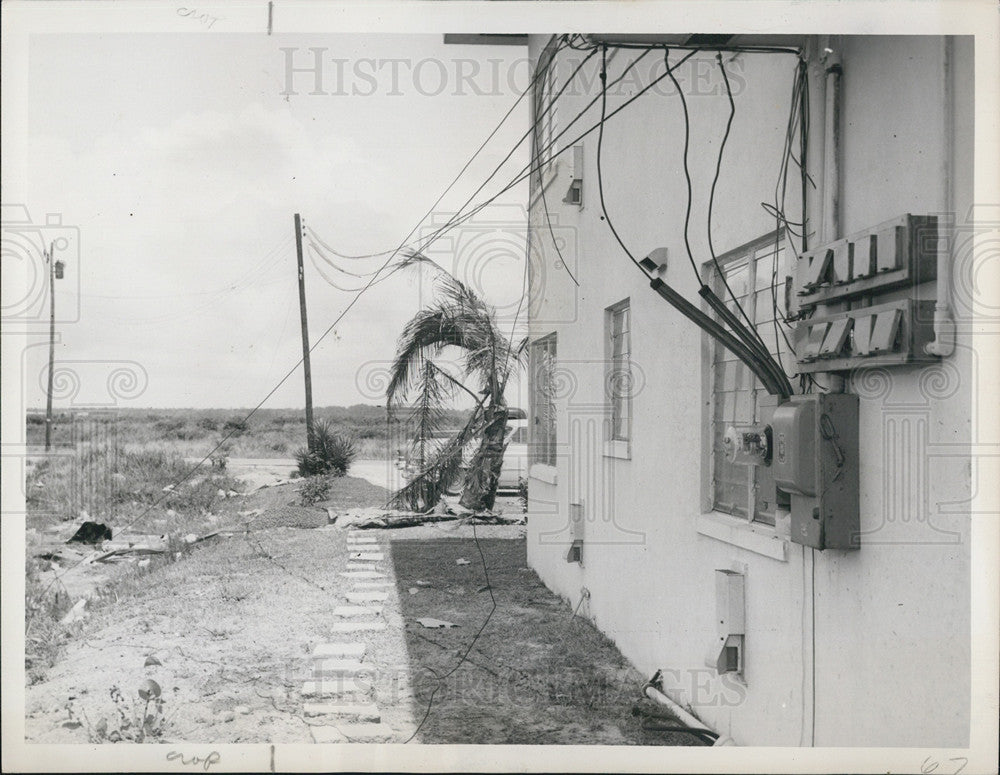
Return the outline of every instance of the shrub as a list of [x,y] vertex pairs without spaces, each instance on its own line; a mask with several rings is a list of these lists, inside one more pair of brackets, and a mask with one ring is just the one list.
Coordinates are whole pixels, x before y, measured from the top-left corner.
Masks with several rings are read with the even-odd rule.
[[210,417],[205,417],[198,420],[197,425],[200,429],[211,432],[218,430],[218,424],[216,420]]
[[172,434],[181,429],[185,423],[183,420],[171,418],[158,419],[154,424],[154,428],[159,432],[167,435]]
[[316,503],[327,499],[332,485],[331,477],[328,474],[323,476],[315,476],[306,480],[300,491],[300,503],[304,506],[310,506]]
[[313,429],[311,450],[307,448],[300,449],[295,455],[298,466],[298,472],[304,477],[327,474],[344,475],[355,458],[356,450],[354,441],[351,437],[334,431],[330,422],[321,420]]
[[223,432],[228,435],[237,436],[244,434],[249,430],[249,424],[247,420],[243,419],[232,419],[226,421],[223,427]]

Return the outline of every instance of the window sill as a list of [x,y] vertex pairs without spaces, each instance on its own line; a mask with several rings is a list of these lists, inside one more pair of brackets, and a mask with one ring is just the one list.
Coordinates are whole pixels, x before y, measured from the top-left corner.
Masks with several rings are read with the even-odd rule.
[[697,533],[783,562],[788,562],[788,541],[777,533],[774,527],[758,524],[754,524],[717,512],[710,512],[696,516]]
[[544,464],[532,464],[529,470],[529,478],[541,481],[553,485],[557,485],[557,467]]
[[631,460],[630,442],[626,440],[611,440],[604,442],[603,455],[607,457],[627,460]]

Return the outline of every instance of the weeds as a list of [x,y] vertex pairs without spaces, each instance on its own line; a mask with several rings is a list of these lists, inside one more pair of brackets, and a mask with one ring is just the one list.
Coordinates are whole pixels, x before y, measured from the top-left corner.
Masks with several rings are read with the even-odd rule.
[[318,502],[326,500],[329,494],[332,484],[332,482],[329,476],[315,476],[307,479],[301,488],[299,499],[302,506],[310,506]]
[[519,477],[518,479],[517,496],[519,505],[522,513],[527,513],[528,509],[528,479],[524,477]]
[[183,512],[208,512],[219,498],[219,491],[227,492],[238,489],[241,485],[237,479],[221,473],[210,476],[190,476],[192,467],[178,455],[164,450],[124,451],[114,447],[83,447],[71,455],[57,455],[43,461],[28,474],[26,484],[27,513],[32,516],[47,514],[63,520],[73,518],[84,508],[93,518],[115,517],[126,505],[132,508],[157,505]]
[[109,692],[114,709],[112,713],[102,716],[97,722],[92,724],[85,711],[80,708],[79,718],[71,700],[66,707],[71,719],[63,725],[70,727],[85,726],[91,744],[129,742],[133,743],[158,742],[163,738],[168,722],[164,712],[165,704],[161,689],[155,681],[145,680],[136,691],[140,702],[126,700],[118,686],[112,686]]
[[71,598],[61,587],[51,591],[40,579],[40,562],[36,559],[30,559],[26,568],[26,621],[32,620],[32,629],[25,634],[25,665],[26,677],[28,685],[40,682],[48,669],[54,665],[61,650],[67,641],[69,633],[61,621],[72,606]]

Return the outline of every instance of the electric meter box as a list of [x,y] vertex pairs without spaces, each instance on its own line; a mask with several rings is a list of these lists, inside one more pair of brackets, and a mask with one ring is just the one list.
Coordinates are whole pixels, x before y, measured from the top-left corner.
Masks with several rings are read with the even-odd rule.
[[857,395],[819,393],[792,396],[781,403],[766,402],[762,407],[762,418],[771,425],[773,449],[768,474],[758,480],[765,500],[772,496],[776,504],[788,508],[791,513],[791,538],[794,542],[819,549],[859,549],[860,520],[859,515],[859,405]]

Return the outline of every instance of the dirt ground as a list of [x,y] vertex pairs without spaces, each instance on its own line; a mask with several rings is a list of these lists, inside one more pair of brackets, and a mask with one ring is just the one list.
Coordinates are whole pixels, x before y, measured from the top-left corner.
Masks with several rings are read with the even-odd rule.
[[[347,530],[326,524],[325,509],[296,506],[298,482],[241,496],[238,511],[261,510],[249,520],[237,519],[237,503],[222,535],[191,547],[180,560],[152,565],[145,573],[122,576],[113,596],[96,601],[54,663],[26,687],[26,737],[29,742],[64,743],[106,742],[125,717],[142,719],[150,706],[138,697],[145,681],[153,679],[162,691],[159,714],[147,742],[289,743],[352,738],[334,723],[306,715],[303,685],[311,677],[313,648],[345,637],[334,632],[332,608],[347,603],[346,593],[356,581],[342,576],[348,562]],[[365,531],[377,537],[390,592],[383,611],[385,630],[363,633],[367,685],[361,693],[378,704],[389,741],[435,743],[692,744],[689,738],[644,732],[630,713],[643,681],[601,634],[546,589],[525,563],[524,526],[479,526],[476,530],[489,572],[489,589],[470,526],[445,523],[404,529]],[[341,498],[358,503],[386,494],[371,484],[343,481]],[[455,668],[491,609],[491,591],[497,607],[467,659]],[[446,620],[458,627],[427,630],[415,621],[423,616]]]
[[[506,537],[489,537],[491,532],[477,526],[478,545],[464,526],[464,537],[419,539],[412,535],[390,536],[398,593],[405,625],[406,643],[416,703],[423,723],[415,739],[427,743],[518,744],[690,745],[697,742],[686,735],[646,732],[630,710],[640,697],[644,678],[626,662],[609,640],[548,589],[527,565],[524,538],[503,527]],[[456,624],[454,628],[426,629],[416,621],[427,616]],[[468,646],[490,615],[471,652]]]

